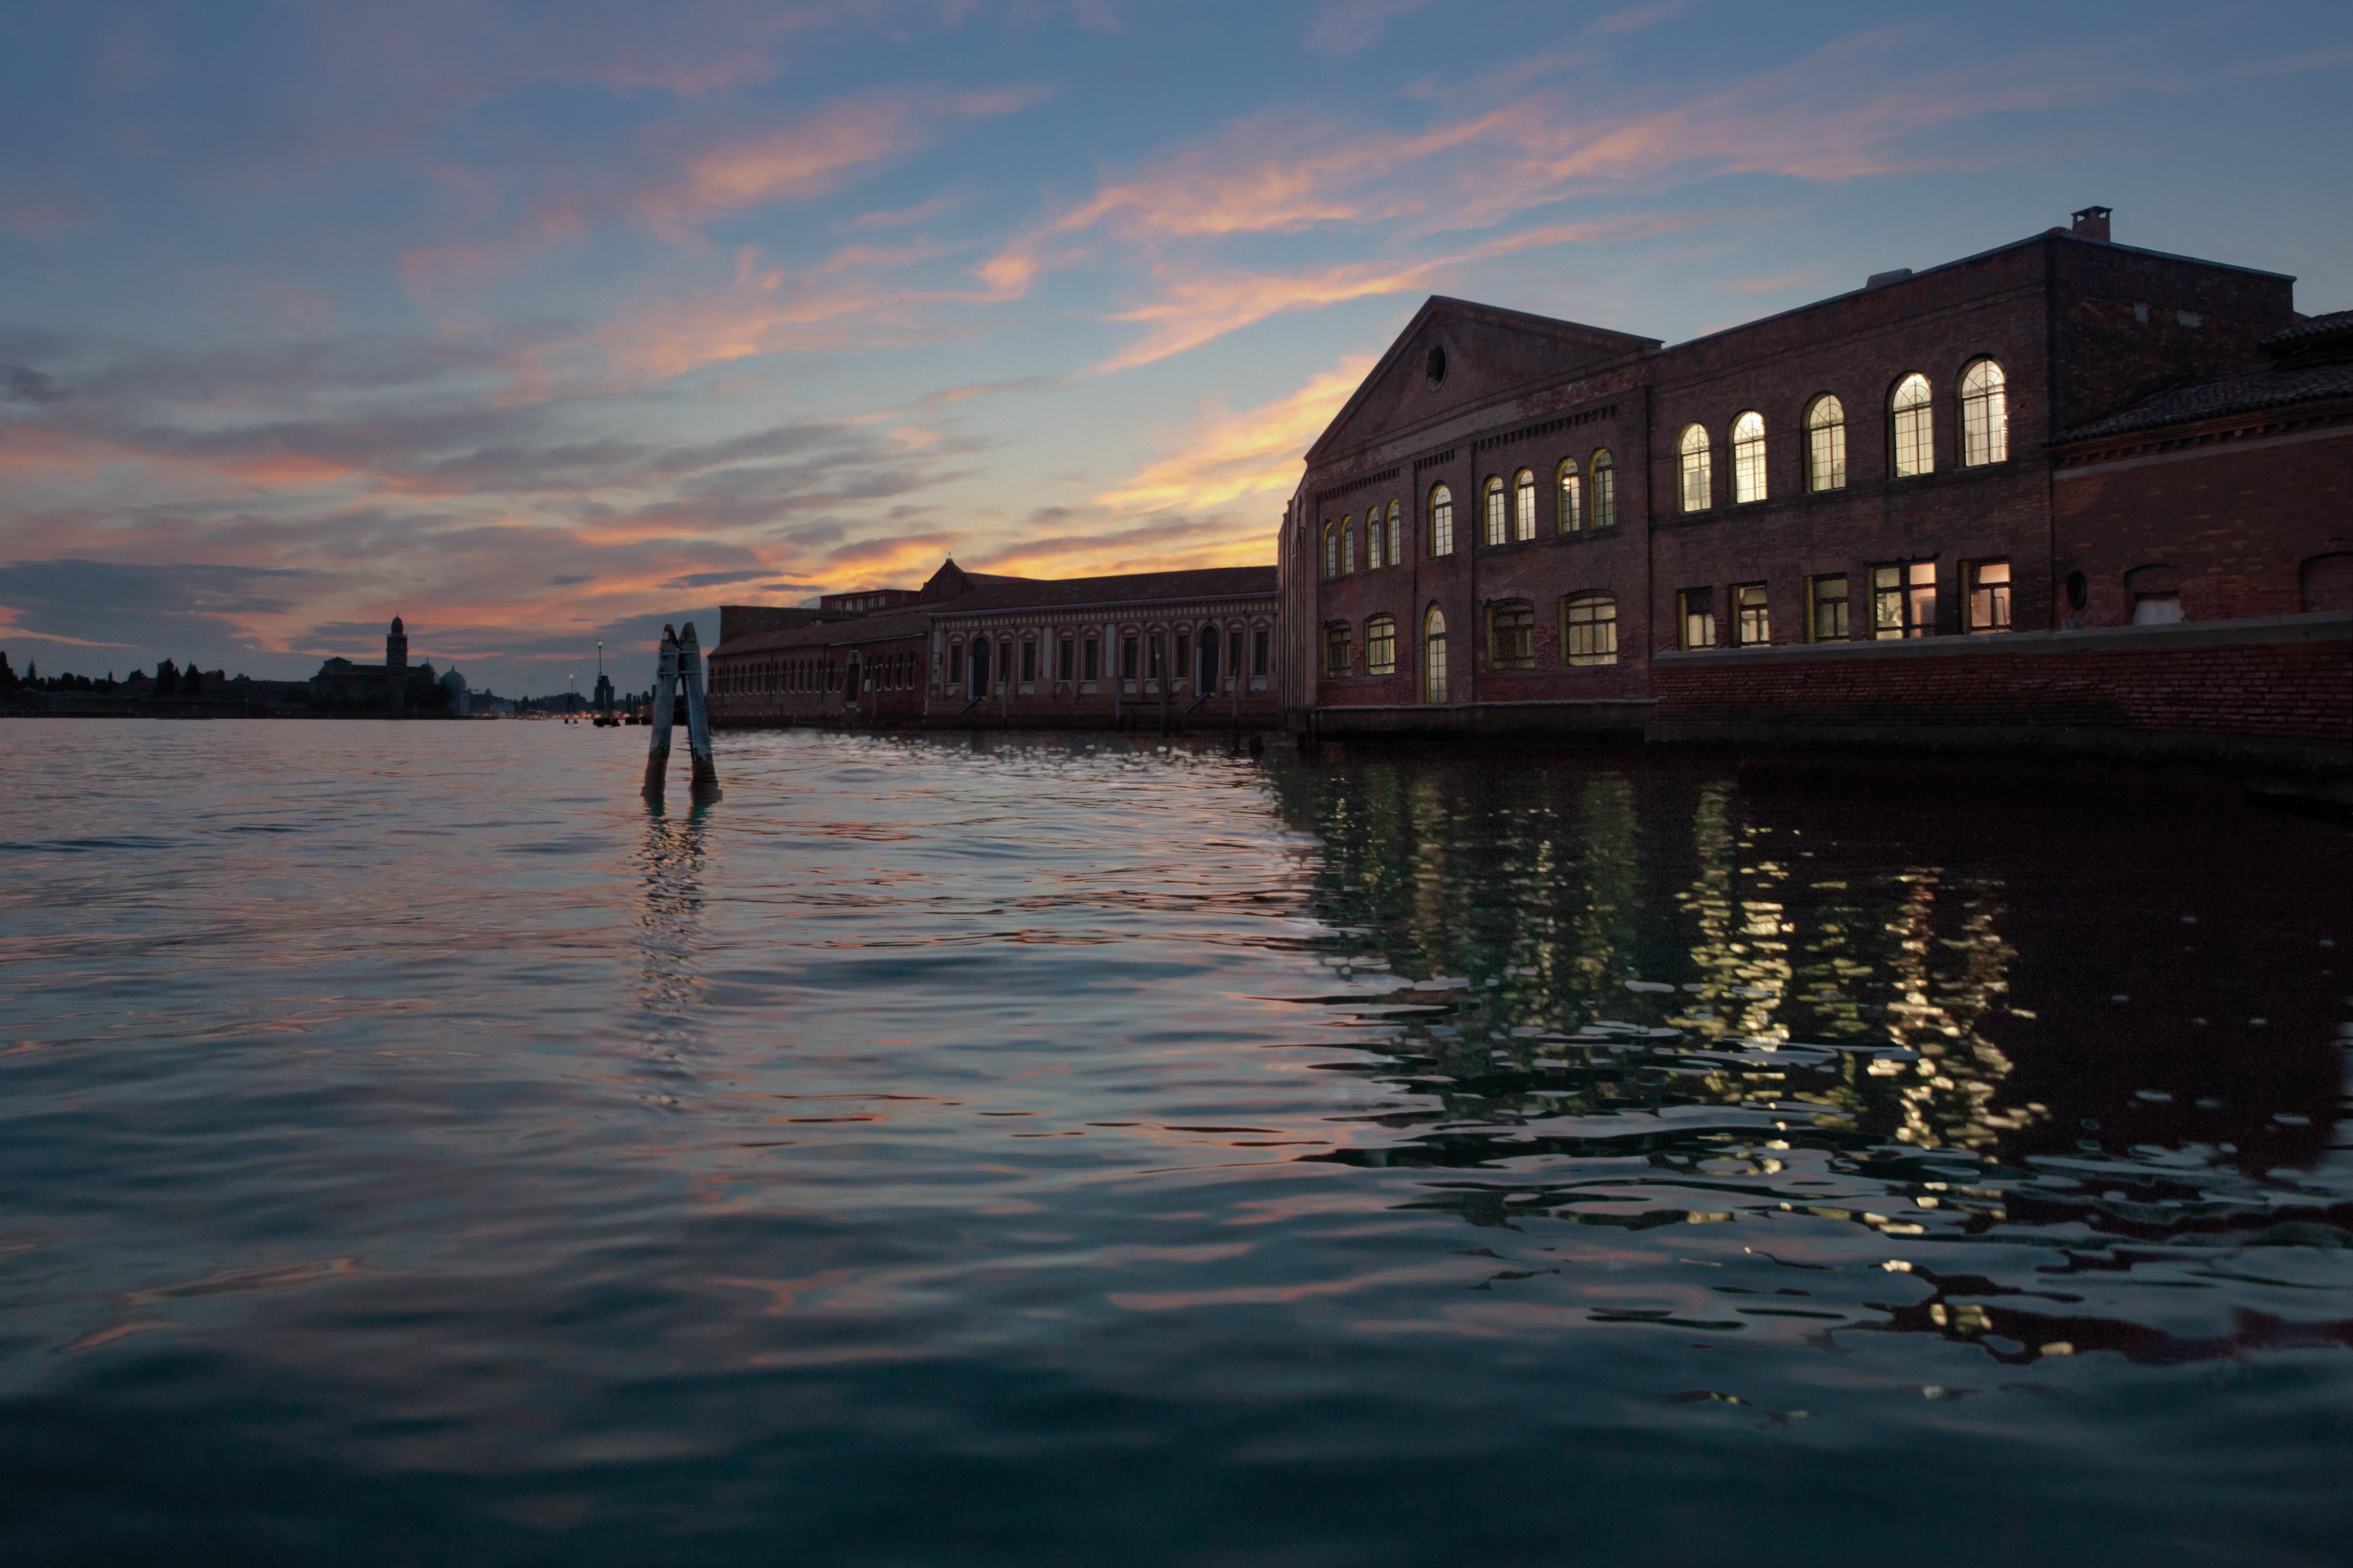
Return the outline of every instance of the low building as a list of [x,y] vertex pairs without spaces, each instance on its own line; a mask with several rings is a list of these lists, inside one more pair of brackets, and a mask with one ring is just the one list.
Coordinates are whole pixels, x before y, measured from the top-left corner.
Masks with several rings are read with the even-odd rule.
[[1280,647],[1276,576],[1272,567],[1224,568],[1069,579],[1026,579],[967,573],[948,560],[921,590],[875,590],[828,596],[839,618],[772,630],[744,631],[748,616],[710,653],[709,686],[712,723],[725,727],[797,724],[925,726],[1263,728],[1280,718],[1274,668]]

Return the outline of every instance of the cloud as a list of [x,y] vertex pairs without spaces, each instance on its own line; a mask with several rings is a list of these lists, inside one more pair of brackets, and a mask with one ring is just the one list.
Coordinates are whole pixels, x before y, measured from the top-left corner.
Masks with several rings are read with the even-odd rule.
[[1599,37],[1620,36],[1637,31],[1680,16],[1688,9],[1688,0],[1652,0],[1652,3],[1636,5],[1596,18],[1584,28],[1586,35]]
[[1311,47],[1328,54],[1348,54],[1377,41],[1391,19],[1424,8],[1431,0],[1325,0],[1311,24],[1306,37]]
[[1214,399],[1187,431],[1176,452],[1151,462],[1093,498],[1097,505],[1122,513],[1220,507],[1248,497],[1268,500],[1278,510],[1298,480],[1303,453],[1329,423],[1378,359],[1376,353],[1354,354],[1282,398],[1234,415]]
[[37,404],[60,401],[69,395],[54,377],[26,365],[0,363],[0,402]]
[[767,578],[773,574],[763,567],[746,570],[688,574],[670,580],[659,585],[666,590],[688,589],[729,584]]

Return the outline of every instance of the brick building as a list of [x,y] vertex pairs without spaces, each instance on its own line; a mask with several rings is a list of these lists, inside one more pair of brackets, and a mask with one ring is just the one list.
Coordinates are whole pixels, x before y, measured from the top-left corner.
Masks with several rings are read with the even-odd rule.
[[2353,426],[2347,317],[2300,318],[2288,277],[2113,244],[2105,208],[2088,208],[2060,229],[1934,268],[1877,275],[1858,290],[1678,345],[1437,297],[1428,301],[1313,447],[1278,540],[1289,643],[1283,703],[1301,727],[1323,733],[1606,730],[1673,738],[2052,731],[2206,735],[2280,747],[2353,743],[2329,700],[2353,669],[2353,623],[2344,620]]
[[711,715],[723,727],[797,724],[1207,729],[1266,727],[1279,721],[1276,573],[1270,567],[1206,569],[1070,579],[1029,579],[967,573],[950,560],[919,590],[879,589],[828,596],[798,624],[770,629],[762,607],[723,607],[721,643],[710,655]]

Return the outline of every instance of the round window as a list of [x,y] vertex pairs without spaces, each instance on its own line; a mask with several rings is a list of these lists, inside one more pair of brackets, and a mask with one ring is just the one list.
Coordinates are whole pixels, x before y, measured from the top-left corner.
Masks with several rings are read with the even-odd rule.
[[1447,358],[1443,346],[1431,346],[1426,359],[1426,373],[1428,385],[1434,389],[1444,381],[1447,372]]

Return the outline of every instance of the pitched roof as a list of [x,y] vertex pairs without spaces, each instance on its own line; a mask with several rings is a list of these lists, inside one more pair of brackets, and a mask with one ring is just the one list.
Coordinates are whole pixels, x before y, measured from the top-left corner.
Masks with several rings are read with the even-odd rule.
[[1271,565],[1181,570],[1065,579],[1008,580],[931,606],[932,612],[944,616],[1030,608],[1065,609],[1097,605],[1128,605],[1187,599],[1274,594],[1277,590],[1277,568]]
[[2060,434],[2053,444],[2115,437],[2171,426],[2258,412],[2306,403],[2353,397],[2353,310],[2317,316],[2267,335],[2259,345],[2275,358],[2270,366],[2176,386],[2132,406]]

